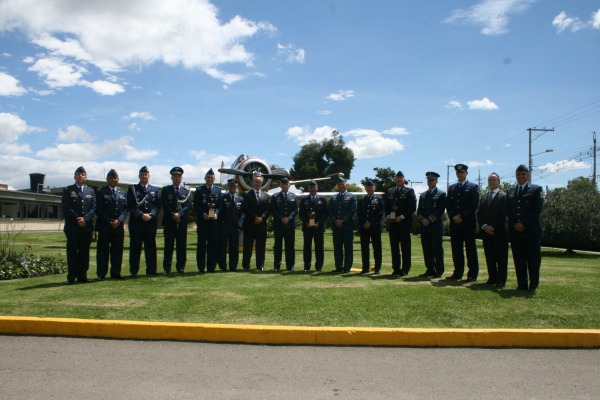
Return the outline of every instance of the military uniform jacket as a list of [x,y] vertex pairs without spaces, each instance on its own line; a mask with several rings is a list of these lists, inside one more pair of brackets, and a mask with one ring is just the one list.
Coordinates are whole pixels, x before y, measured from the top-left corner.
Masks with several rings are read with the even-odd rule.
[[350,224],[354,228],[354,216],[356,215],[357,205],[357,201],[355,195],[347,191],[342,194],[339,193],[332,196],[329,202],[329,206],[328,213],[333,227],[335,223],[335,220],[340,219],[344,220],[344,224]]
[[176,223],[171,216],[176,213],[180,214],[181,219],[180,223],[187,224],[187,214],[190,209],[192,204],[191,191],[183,186],[179,187],[179,194],[173,185],[167,185],[162,188],[161,197],[163,212],[163,226],[175,226]]
[[302,222],[302,229],[316,229],[318,228],[307,228],[309,219],[314,216],[315,222],[319,224],[318,229],[324,230],[325,228],[325,222],[328,217],[328,208],[326,198],[318,193],[315,197],[314,202],[310,194],[300,200],[299,211],[299,215]]
[[204,219],[204,214],[208,214],[210,209],[213,208],[218,221],[220,210],[220,205],[221,189],[213,185],[210,189],[205,185],[203,185],[196,189],[193,203],[196,214],[197,222],[202,223],[206,222]]
[[[465,229],[471,229],[475,230],[477,225],[476,218],[476,214],[479,204],[479,187],[474,183],[467,181],[465,181],[460,188],[458,183],[452,184],[449,188],[447,203],[446,207],[451,226],[459,226]],[[460,214],[463,220],[462,224],[454,224],[452,221],[452,217]]]
[[227,225],[229,227],[233,227],[237,228],[241,217],[243,213],[244,209],[244,197],[235,192],[233,200],[230,193],[222,194],[220,200],[220,220],[221,224]]
[[435,188],[421,193],[417,210],[417,214],[418,220],[427,219],[431,222],[427,228],[420,224],[420,230],[426,232],[443,231],[443,217],[446,207],[447,197],[445,192],[437,188]]
[[485,196],[481,196],[479,207],[477,211],[477,218],[479,229],[484,236],[489,236],[483,231],[482,226],[486,225],[491,226],[494,230],[494,235],[506,237],[506,219],[504,211],[504,205],[507,197],[505,192],[499,190],[489,205],[487,200],[488,196],[487,192]]
[[156,223],[161,207],[161,202],[158,187],[147,184],[145,190],[142,185],[138,183],[129,187],[127,194],[127,198],[128,208],[131,213],[129,224],[131,228],[137,226],[144,221],[142,221],[142,215],[147,213],[152,216],[152,220],[148,222]]
[[[509,188],[504,208],[508,224],[508,233],[510,238],[517,238],[542,237],[542,228],[540,220],[540,216],[543,206],[544,200],[542,188],[538,185],[527,183],[521,194],[517,195],[517,185]],[[516,232],[512,226],[520,221],[526,228],[524,232]]]
[[[126,191],[117,186],[115,189],[116,194],[114,196],[110,186],[105,186],[97,190],[96,194],[97,212],[97,230],[102,232],[119,231],[124,231],[124,222],[128,215],[127,200],[127,195]],[[120,225],[116,228],[112,228],[110,224],[110,220],[120,220]]]
[[[74,184],[64,188],[61,199],[62,208],[65,221],[64,232],[69,233],[87,233],[93,231],[93,216],[96,211],[96,199],[94,190],[86,186],[83,187],[82,193],[77,186]],[[82,228],[77,223],[78,217],[82,217],[87,221],[87,226]]]
[[[243,229],[253,229],[266,232],[267,228],[266,222],[270,214],[270,198],[268,194],[260,190],[259,200],[257,198],[254,190],[250,190],[245,193],[244,210],[245,217],[243,224]],[[255,217],[262,217],[262,223],[258,225],[254,223]]]
[[379,195],[366,195],[358,200],[357,211],[357,215],[359,224],[358,228],[360,232],[364,230],[363,225],[368,221],[372,225],[370,229],[375,230],[381,230],[381,223],[384,213],[384,203],[383,198]]
[[[282,191],[279,192],[271,197],[271,211],[273,218],[273,229],[296,229],[296,216],[298,213],[298,200],[296,194],[288,192],[286,197]],[[285,226],[280,220],[285,217],[289,217],[289,223]]]
[[412,214],[416,211],[417,205],[416,195],[413,189],[405,185],[401,188],[390,188],[387,193],[385,199],[385,215],[389,216],[392,212],[396,212],[396,217],[402,215],[404,218],[401,223],[407,227],[412,227]]

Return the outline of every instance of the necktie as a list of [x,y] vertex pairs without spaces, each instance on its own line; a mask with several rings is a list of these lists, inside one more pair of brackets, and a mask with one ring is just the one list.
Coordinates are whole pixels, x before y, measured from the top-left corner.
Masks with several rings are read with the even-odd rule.
[[488,195],[487,200],[487,204],[490,205],[494,197],[494,192],[489,192]]
[[116,189],[114,188],[113,187],[112,192],[113,198],[116,200],[117,199],[116,194]]
[[259,201],[260,196],[260,192],[256,190],[255,190],[257,202]]
[[315,196],[311,196],[311,201],[314,206],[315,200]]
[[520,196],[523,190],[521,185],[519,185],[518,188],[517,192],[517,196]]
[[176,185],[175,190],[176,196],[179,197],[179,187],[177,186]]

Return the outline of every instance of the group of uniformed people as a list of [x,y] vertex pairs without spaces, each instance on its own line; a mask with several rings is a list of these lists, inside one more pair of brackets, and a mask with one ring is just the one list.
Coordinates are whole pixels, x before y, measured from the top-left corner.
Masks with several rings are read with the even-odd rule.
[[163,209],[164,245],[163,273],[171,274],[173,253],[176,249],[175,272],[185,273],[188,213],[193,208],[196,214],[198,241],[196,259],[198,272],[236,271],[239,263],[239,227],[243,232],[242,268],[248,272],[254,248],[256,269],[264,271],[268,218],[273,217],[274,245],[274,271],[279,271],[284,263],[286,270],[295,270],[295,248],[296,215],[301,220],[303,236],[303,271],[311,271],[314,242],[315,270],[320,272],[324,265],[324,231],[328,221],[332,230],[334,253],[334,272],[345,273],[352,269],[355,223],[360,237],[362,273],[370,273],[370,246],[373,250],[374,274],[380,274],[382,263],[382,224],[387,224],[391,252],[393,276],[407,276],[411,268],[411,237],[413,230],[413,214],[417,215],[426,270],[420,278],[441,278],[444,272],[443,237],[443,216],[446,211],[450,222],[450,235],[454,272],[445,279],[458,280],[463,278],[466,252],[467,282],[477,281],[479,270],[475,240],[478,234],[482,236],[489,278],[487,283],[502,289],[506,283],[509,238],[511,243],[519,290],[527,290],[534,294],[539,283],[541,225],[538,218],[544,201],[541,187],[529,183],[529,171],[522,164],[516,171],[517,185],[505,193],[499,190],[499,176],[493,172],[488,178],[489,192],[480,199],[479,186],[467,180],[468,166],[458,163],[455,168],[458,181],[449,187],[448,195],[437,187],[439,173],[426,172],[428,190],[420,194],[418,205],[414,190],[407,186],[402,171],[396,174],[394,187],[388,190],[384,197],[374,192],[374,183],[368,179],[364,183],[366,194],[359,199],[347,189],[347,181],[341,177],[337,182],[338,193],[327,199],[318,193],[317,181],[308,182],[308,196],[301,197],[289,191],[289,178],[281,178],[281,191],[271,196],[262,190],[263,178],[259,173],[253,176],[253,189],[239,194],[235,178],[228,181],[226,194],[214,184],[215,178],[212,168],[205,174],[205,184],[197,188],[193,197],[190,189],[182,185],[183,168],[175,167],[170,170],[172,184],[159,189],[149,184],[150,172],[144,165],[139,172],[139,182],[125,190],[118,187],[119,178],[115,169],[107,173],[107,185],[95,191],[85,185],[87,171],[81,166],[74,172],[75,183],[65,188],[62,197],[67,242],[68,284],[88,281],[89,252],[93,231],[93,215],[97,214],[97,278],[103,281],[109,273],[111,278],[120,280],[124,237],[124,222],[129,214],[130,250],[130,276],[135,278],[139,272],[142,247],[145,253],[146,275],[157,275],[156,236],[159,212]]

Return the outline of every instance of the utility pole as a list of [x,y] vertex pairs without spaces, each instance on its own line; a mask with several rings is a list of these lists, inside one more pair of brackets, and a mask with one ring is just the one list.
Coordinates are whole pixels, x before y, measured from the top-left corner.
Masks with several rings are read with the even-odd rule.
[[530,183],[532,182],[532,178],[533,174],[532,167],[533,162],[532,161],[532,131],[539,131],[545,133],[545,132],[554,131],[554,128],[549,129],[543,128],[537,128],[533,127],[535,128],[529,128],[527,129],[529,134],[529,158],[528,156],[529,163]]
[[452,168],[455,166],[453,165],[447,165],[447,184],[446,193],[448,193],[449,187],[449,172],[450,168]]
[[593,172],[592,179],[594,194],[597,190],[597,185],[596,181],[597,177],[596,166],[596,156],[597,152],[596,143],[596,133],[594,130],[593,135]]

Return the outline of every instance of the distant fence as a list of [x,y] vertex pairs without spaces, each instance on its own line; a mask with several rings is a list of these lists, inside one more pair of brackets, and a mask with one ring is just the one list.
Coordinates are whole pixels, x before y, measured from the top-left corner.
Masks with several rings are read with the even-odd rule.
[[51,232],[59,232],[63,230],[64,222],[61,220],[52,221],[50,220],[18,220],[2,219],[0,222],[0,232],[13,232],[28,231]]

